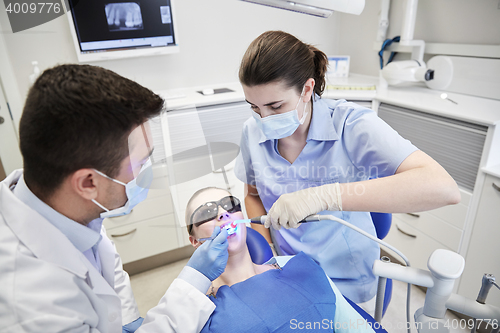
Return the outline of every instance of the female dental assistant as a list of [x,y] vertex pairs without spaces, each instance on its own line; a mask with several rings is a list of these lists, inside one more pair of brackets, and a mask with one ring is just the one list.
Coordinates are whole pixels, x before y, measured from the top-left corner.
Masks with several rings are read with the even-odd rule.
[[237,160],[235,173],[246,185],[245,204],[249,218],[267,214],[266,229],[262,227],[258,230],[274,245],[279,255],[292,255],[302,251],[317,261],[339,288],[343,294],[358,304],[373,300],[376,290],[376,279],[371,270],[374,260],[380,258],[378,245],[352,230],[331,221],[324,221],[298,225],[298,221],[310,215],[319,213],[337,216],[375,235],[373,223],[368,212],[399,212],[422,211],[460,202],[460,195],[456,183],[438,163],[400,136],[371,110],[344,100],[329,100],[320,98],[325,86],[325,76],[328,60],[323,52],[282,31],[268,31],[252,41],[243,58],[239,73],[246,99],[252,110],[252,117],[245,122],[241,141],[241,153]]

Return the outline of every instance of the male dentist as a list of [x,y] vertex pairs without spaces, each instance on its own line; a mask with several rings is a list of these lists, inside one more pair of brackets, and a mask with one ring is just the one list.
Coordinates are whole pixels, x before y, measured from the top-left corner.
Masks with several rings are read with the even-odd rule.
[[20,146],[25,169],[15,171],[0,183],[0,332],[150,332],[199,332],[214,309],[214,305],[205,295],[211,282],[223,272],[227,261],[227,231],[214,230],[214,238],[196,250],[191,259],[156,307],[150,310],[142,323],[132,291],[128,274],[123,270],[120,258],[102,226],[102,218],[128,214],[138,202],[145,198],[152,179],[151,170],[152,139],[147,120],[159,114],[165,102],[156,94],[134,82],[103,68],[85,65],[61,65],[45,71],[34,84],[28,94],[20,124]]

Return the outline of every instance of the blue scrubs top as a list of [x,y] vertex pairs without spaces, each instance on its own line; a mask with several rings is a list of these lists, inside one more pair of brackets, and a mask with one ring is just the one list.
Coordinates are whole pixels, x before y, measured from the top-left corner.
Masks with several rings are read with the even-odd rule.
[[[278,140],[267,139],[257,126],[255,119],[251,118],[245,122],[240,146],[241,151],[236,161],[235,172],[238,179],[256,187],[265,209],[269,210],[280,195],[311,187],[338,182],[342,183],[363,181],[368,179],[393,175],[405,158],[418,149],[408,141],[404,139],[370,109],[344,100],[328,100],[315,96],[311,121],[306,145],[292,165],[279,154],[277,147]],[[365,302],[373,298],[376,292],[376,279],[372,272],[373,261],[380,257],[379,245],[351,229],[332,221],[322,221],[304,224],[295,229],[270,230],[279,255],[294,255],[302,251],[318,262],[344,295],[357,303]],[[376,236],[374,225],[368,212],[338,212],[324,211],[319,214],[333,215],[351,223]],[[361,193],[363,188],[356,189]]]

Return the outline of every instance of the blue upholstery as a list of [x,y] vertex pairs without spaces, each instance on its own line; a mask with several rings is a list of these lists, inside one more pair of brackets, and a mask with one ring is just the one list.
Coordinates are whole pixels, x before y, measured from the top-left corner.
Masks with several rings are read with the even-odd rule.
[[247,236],[246,241],[250,254],[253,263],[258,264],[262,264],[266,262],[273,257],[273,254],[271,248],[268,243],[266,239],[257,231],[247,226]]
[[[376,333],[387,333],[387,331],[383,328],[381,324],[377,323],[372,316],[371,316],[367,313],[355,303],[351,301],[351,300],[344,296],[344,297],[351,306],[364,318],[373,329]],[[392,284],[392,279],[391,281],[391,286]]]
[[376,230],[377,238],[382,239],[384,239],[387,235],[390,229],[392,221],[392,214],[388,213],[379,213],[371,212],[370,214]]
[[[337,304],[337,300],[334,292],[330,287],[330,281],[319,264],[301,251],[288,261],[281,270],[270,270],[231,286],[223,286],[218,289],[216,297],[210,296],[210,300],[214,303],[215,309],[201,332],[206,333],[212,332],[219,333],[259,332],[288,333],[292,332],[298,327],[300,332],[305,330],[300,326],[293,327],[294,322],[329,322],[335,319]],[[326,330],[330,333],[334,330]],[[297,283],[299,281],[308,283]],[[317,332],[324,330],[313,330]]]
[[391,279],[387,279],[386,283],[386,287],[384,296],[384,300],[382,316],[384,316],[388,307],[389,304],[392,298],[393,282],[393,280]]

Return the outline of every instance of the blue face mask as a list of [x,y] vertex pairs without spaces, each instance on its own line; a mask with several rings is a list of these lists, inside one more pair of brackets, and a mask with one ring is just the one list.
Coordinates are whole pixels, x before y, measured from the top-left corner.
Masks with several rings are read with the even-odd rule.
[[305,120],[307,115],[306,110],[307,103],[305,103],[302,117],[299,121],[297,108],[299,104],[303,97],[303,91],[299,100],[294,110],[287,112],[273,115],[263,118],[253,110],[252,111],[253,118],[256,120],[257,125],[264,134],[268,139],[281,139],[292,135],[297,129],[299,125],[303,124]]
[[136,205],[146,199],[153,177],[152,166],[151,160],[149,158],[142,167],[140,172],[136,178],[126,184],[118,180],[112,178],[99,171],[94,169],[98,174],[119,184],[125,186],[126,190],[127,201],[124,206],[111,210],[106,208],[95,200],[92,200],[96,205],[105,210],[100,216],[102,218],[114,217],[129,214]]

